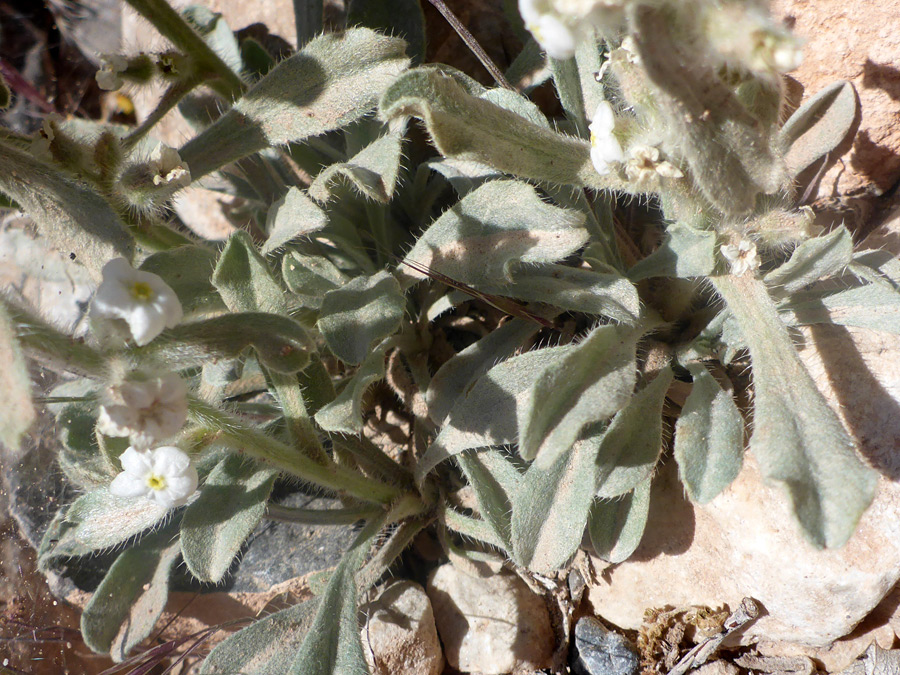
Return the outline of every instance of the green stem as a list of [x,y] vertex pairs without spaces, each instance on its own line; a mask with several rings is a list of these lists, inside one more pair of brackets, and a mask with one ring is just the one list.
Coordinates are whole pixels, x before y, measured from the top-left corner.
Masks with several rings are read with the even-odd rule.
[[329,509],[292,508],[270,503],[267,507],[265,517],[271,520],[289,523],[300,523],[308,525],[346,525],[371,518],[383,512],[381,507],[364,507]]
[[[429,523],[430,519],[426,518],[415,518],[402,523],[373,557],[357,574],[357,584],[360,591],[365,591],[380,579],[398,556],[406,549],[416,535]],[[388,522],[391,522],[391,514],[388,514]]]
[[3,304],[15,326],[16,334],[22,348],[31,356],[56,372],[72,372],[89,378],[100,378],[104,376],[106,368],[104,359],[99,353],[83,343],[58,331],[20,308],[5,302]]
[[172,84],[163,94],[158,105],[147,117],[144,121],[123,139],[123,146],[125,150],[131,149],[171,110],[178,104],[181,99],[200,83],[200,78],[192,78],[184,80],[180,80]]
[[354,437],[356,436],[343,437],[335,435],[332,441],[335,447],[343,450],[350,454],[366,470],[372,472],[391,482],[399,485],[412,486],[412,476],[408,471],[385,454],[371,441],[364,436]]
[[575,126],[578,136],[585,139],[589,136],[580,77],[576,60],[572,59],[560,60],[549,58],[549,63],[557,93],[566,116]]
[[207,44],[185,19],[164,0],[126,0],[133,8],[153,25],[160,33],[193,59],[201,71],[206,71],[215,77],[208,85],[229,100],[238,99],[246,88],[239,77]]
[[282,410],[293,445],[298,448],[313,460],[321,464],[327,464],[329,460],[322,446],[318,435],[309,416],[296,375],[279,373],[264,369],[267,380],[271,383]]
[[398,498],[402,493],[399,489],[331,463],[321,464],[302,453],[256,430],[246,427],[237,419],[195,398],[190,398],[189,403],[189,415],[193,422],[211,432],[218,434],[220,439],[228,442],[237,449],[247,455],[256,458],[292,475],[335,492],[349,495],[366,502],[387,504]]

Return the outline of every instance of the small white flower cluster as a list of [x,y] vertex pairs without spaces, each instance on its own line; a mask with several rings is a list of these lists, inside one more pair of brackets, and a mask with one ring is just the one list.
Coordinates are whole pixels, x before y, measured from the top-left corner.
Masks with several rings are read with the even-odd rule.
[[[182,428],[187,418],[187,389],[181,378],[172,372],[155,377],[147,378],[136,376],[110,388],[108,401],[102,405],[98,421],[98,430],[105,435],[129,438],[131,445],[120,457],[123,470],[110,484],[110,494],[122,497],[147,497],[167,509],[185,504],[197,489],[198,476],[189,456],[177,447],[157,444],[174,435]],[[133,269],[124,258],[109,261],[102,270],[103,279],[94,297],[91,308],[92,318],[115,325],[123,322],[137,345],[146,345],[166,328],[174,327],[184,315],[176,293],[158,275]]]
[[675,165],[667,161],[660,161],[660,153],[657,147],[638,144],[629,148],[627,162],[621,145],[615,135],[615,114],[611,105],[605,100],[598,105],[590,126],[591,159],[596,171],[602,176],[611,172],[615,163],[624,163],[625,176],[639,189],[651,188],[656,186],[660,177],[675,179],[684,177],[682,171]]
[[526,27],[550,57],[561,60],[570,58],[574,55],[578,42],[585,38],[592,28],[608,21],[610,15],[617,15],[623,8],[624,0],[519,0],[519,10]]
[[728,244],[720,246],[720,251],[729,264],[731,274],[737,276],[742,276],[749,272],[753,272],[760,267],[760,261],[756,246],[751,240],[741,238],[737,244]]
[[150,157],[150,163],[154,185],[165,185],[175,188],[185,187],[191,184],[191,174],[188,166],[181,158],[177,150],[161,143],[155,148]]
[[128,61],[126,57],[118,54],[105,54],[101,56],[101,69],[97,71],[95,78],[100,89],[107,91],[115,91],[121,88],[124,84],[123,80],[119,77],[119,73],[124,72],[128,66]]
[[133,269],[124,258],[116,258],[107,263],[102,270],[102,281],[93,299],[90,316],[103,320],[124,321],[137,346],[145,346],[166,328],[172,328],[181,321],[183,314],[182,306],[175,292],[157,275]]

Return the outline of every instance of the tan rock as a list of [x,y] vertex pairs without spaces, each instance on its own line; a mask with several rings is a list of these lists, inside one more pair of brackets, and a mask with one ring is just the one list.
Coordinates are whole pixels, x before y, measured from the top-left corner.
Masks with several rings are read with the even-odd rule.
[[[763,483],[752,455],[745,455],[745,467],[732,486],[703,508],[686,502],[673,461],[663,468],[655,483],[646,535],[633,557],[625,563],[605,569],[600,584],[588,593],[597,614],[623,628],[638,628],[646,607],[699,605],[736,607],[742,596],[753,596],[767,611],[739,636],[744,644],[762,640],[790,642],[821,648],[846,635],[891,591],[900,576],[900,460],[897,450],[900,436],[900,335],[836,326],[818,326],[801,331],[800,355],[823,394],[856,439],[866,460],[881,473],[876,497],[850,541],[842,549],[818,551],[802,537],[784,493]],[[900,210],[873,235],[873,242],[900,249]]]
[[534,594],[522,580],[509,572],[483,577],[470,577],[451,564],[445,564],[432,572],[426,589],[434,610],[435,620],[445,651],[445,656],[452,667],[463,672],[476,672],[492,675],[527,672],[549,666],[555,643],[547,608],[542,598]]
[[878,194],[894,185],[900,177],[900,109],[897,100],[900,89],[900,33],[896,29],[896,18],[900,13],[900,0],[846,2],[841,0],[775,0],[772,4],[773,14],[783,17],[798,35],[806,39],[803,63],[792,75],[804,85],[807,98],[836,80],[850,80],[859,92],[861,107],[861,122],[851,150],[822,178],[817,197],[824,199],[872,190]]
[[399,581],[387,587],[376,600],[361,607],[361,611],[368,617],[361,631],[364,652],[371,671],[376,675],[439,675],[442,671],[444,662],[430,601],[420,585],[408,581]]

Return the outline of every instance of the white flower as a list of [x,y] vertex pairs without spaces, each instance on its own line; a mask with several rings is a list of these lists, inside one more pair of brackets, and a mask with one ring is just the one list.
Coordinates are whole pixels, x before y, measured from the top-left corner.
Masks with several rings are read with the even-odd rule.
[[139,346],[146,345],[166,328],[171,328],[178,324],[184,314],[176,293],[158,275],[133,269],[124,258],[116,258],[107,263],[102,270],[103,279],[94,297],[91,309],[92,316],[122,320],[126,322],[133,338]]
[[629,180],[639,188],[653,186],[659,176],[670,178],[680,178],[684,175],[676,166],[666,161],[659,162],[659,151],[657,147],[642,145],[634,145],[629,151],[630,156],[625,166],[625,173]]
[[130,498],[145,497],[151,499],[164,508],[172,508],[186,504],[198,487],[198,474],[188,455],[175,446],[162,446],[143,453],[130,446],[121,456],[120,460],[123,471],[114,478],[109,487],[109,492],[116,496]]
[[624,155],[620,144],[613,134],[615,126],[615,115],[611,105],[604,100],[598,105],[590,126],[591,154],[591,159],[596,171],[603,176],[611,171],[610,163],[623,161]]
[[168,185],[174,187],[185,187],[191,183],[191,174],[188,166],[181,158],[176,150],[161,143],[155,148],[150,157],[151,170],[153,174],[153,184],[158,185]]
[[55,137],[54,124],[58,124],[63,121],[63,117],[56,113],[52,113],[43,120],[41,129],[36,133],[34,138],[31,143],[30,150],[31,154],[36,158],[42,161],[52,160],[51,144]]
[[137,447],[148,447],[177,433],[187,420],[187,389],[182,379],[173,372],[144,381],[128,380],[110,389],[114,402],[101,407],[98,423],[99,432],[109,436],[120,437],[129,436],[133,445]]
[[760,262],[755,244],[751,241],[746,239],[741,239],[737,245],[733,244],[729,244],[720,246],[720,250],[722,254],[730,264],[730,273],[736,276],[741,276],[750,271],[754,271],[760,267]]
[[576,34],[564,21],[564,16],[554,11],[545,0],[519,0],[519,9],[526,27],[549,56],[555,59],[562,60],[570,58],[574,56],[576,44]]
[[124,82],[117,74],[126,70],[128,65],[128,60],[123,56],[116,54],[106,54],[101,56],[102,65],[101,69],[97,71],[95,78],[100,89],[110,91],[115,91],[122,87]]

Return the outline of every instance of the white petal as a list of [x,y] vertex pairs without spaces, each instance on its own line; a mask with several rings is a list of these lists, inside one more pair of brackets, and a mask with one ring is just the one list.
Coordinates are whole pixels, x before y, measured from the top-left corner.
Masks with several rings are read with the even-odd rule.
[[95,75],[95,79],[99,88],[105,91],[115,91],[121,88],[125,82],[114,72],[105,68],[97,71]]
[[728,244],[720,246],[720,251],[725,258],[730,262],[735,262],[740,257],[741,253],[739,248],[733,244]]
[[607,101],[601,101],[598,105],[595,111],[589,128],[593,135],[600,136],[606,136],[614,130],[615,126],[615,113],[611,104]]
[[144,496],[151,491],[145,479],[134,476],[124,472],[117,475],[109,485],[109,491],[113,496],[132,498]]
[[572,31],[556,17],[545,13],[540,18],[532,31],[540,44],[551,57],[560,60],[570,59],[575,54],[575,37]]
[[540,17],[540,12],[537,7],[537,4],[535,0],[519,0],[518,5],[520,14],[522,17],[525,24],[533,23],[537,23]]
[[681,178],[685,175],[679,168],[667,161],[662,161],[656,168],[656,172],[660,175],[667,178]]
[[123,437],[128,436],[137,423],[138,419],[137,412],[133,409],[126,406],[118,405],[111,405],[109,406],[103,405],[100,411],[97,428],[102,434],[113,437]]
[[165,329],[166,319],[158,310],[149,305],[134,307],[124,318],[128,324],[131,333],[137,345],[142,346],[146,345],[156,337]]
[[143,480],[152,472],[152,459],[148,453],[141,452],[132,447],[128,447],[122,454],[119,459],[124,472]]
[[155,449],[152,453],[153,470],[155,474],[163,475],[168,479],[172,477],[181,475],[191,467],[191,461],[189,456],[178,448],[173,446],[162,446]]

